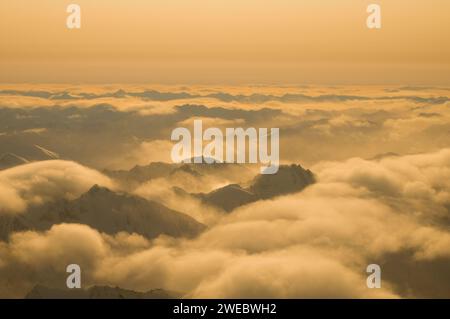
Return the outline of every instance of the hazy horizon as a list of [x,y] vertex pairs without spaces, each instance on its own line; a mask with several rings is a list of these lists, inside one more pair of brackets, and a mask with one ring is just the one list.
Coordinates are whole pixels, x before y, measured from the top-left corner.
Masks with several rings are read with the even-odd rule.
[[113,2],[80,0],[76,2],[82,7],[82,28],[75,30],[65,29],[66,7],[70,2],[55,3],[50,0],[35,2],[17,0],[0,3],[0,65],[3,71],[0,75],[0,82],[27,82],[142,83],[231,84],[254,83],[379,84],[450,85],[450,22],[447,18],[450,6],[447,0],[433,0],[425,2],[417,0],[377,1],[382,7],[382,29],[369,30],[365,25],[368,14],[365,10],[371,1],[299,1],[287,0],[262,2],[254,0],[205,2],[200,0],[151,1],[153,2],[120,0]]

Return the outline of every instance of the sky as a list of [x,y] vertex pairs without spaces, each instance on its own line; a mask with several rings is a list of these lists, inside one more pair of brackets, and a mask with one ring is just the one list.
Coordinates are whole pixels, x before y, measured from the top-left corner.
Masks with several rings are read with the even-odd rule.
[[[147,83],[170,84],[244,84],[252,83],[279,84],[383,84],[450,85],[450,2],[446,0],[377,0],[212,0],[118,0],[112,1],[98,0],[55,1],[51,0],[2,0],[0,7],[0,83]],[[367,5],[378,2],[382,9],[382,29],[372,31],[366,27]],[[66,29],[66,8],[71,2],[81,5],[81,30]]]

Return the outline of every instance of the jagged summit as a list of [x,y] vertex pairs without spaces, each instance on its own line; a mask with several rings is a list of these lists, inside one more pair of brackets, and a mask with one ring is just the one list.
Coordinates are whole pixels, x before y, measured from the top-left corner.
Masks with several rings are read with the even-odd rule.
[[127,96],[127,92],[125,90],[121,89],[118,90],[111,94],[114,97],[119,98],[123,98]]
[[305,170],[302,166],[295,164],[290,165],[284,165],[280,166],[278,172],[275,174],[262,174],[255,177],[252,184],[249,189],[252,192],[256,194],[261,198],[270,198],[279,195],[286,194],[298,191],[315,182],[314,175],[310,170]]
[[236,184],[230,184],[224,187],[215,190],[207,194],[192,194],[200,198],[203,202],[223,209],[228,212],[240,206],[262,199],[268,199],[277,196],[297,192],[302,190],[309,185],[314,183],[315,179],[313,174],[310,170],[306,170],[299,165],[294,164],[290,165],[282,165],[276,174],[268,175],[259,175],[253,179],[249,187],[244,188]]
[[217,159],[210,157],[206,157],[202,155],[203,156],[191,157],[190,159],[183,161],[184,163],[201,164],[209,164],[212,163],[221,164],[225,163]]
[[105,187],[102,187],[97,184],[95,184],[89,189],[88,193],[96,193],[102,190],[108,190],[109,192],[109,189]]
[[114,192],[113,191],[106,187],[101,186],[97,184],[93,185],[84,195],[91,194],[89,195],[107,194],[114,194]]
[[[150,239],[163,234],[174,237],[194,237],[203,231],[206,227],[189,216],[171,209],[157,202],[148,200],[138,196],[126,193],[120,193],[98,185],[94,185],[77,199],[71,200],[64,199],[31,208],[19,216],[10,216],[15,220],[1,220],[7,217],[0,216],[0,238],[7,238],[10,233],[15,231],[32,229],[41,231],[50,229],[54,224],[69,223],[74,223],[87,225],[101,232],[113,235],[119,232],[136,233]],[[11,226],[1,228],[2,224]]]
[[104,170],[103,173],[114,179],[124,188],[133,189],[145,182],[159,178],[166,178],[168,179],[180,177],[179,174],[185,175],[187,174],[194,177],[213,176],[224,181],[224,182],[229,180],[229,176],[250,176],[251,170],[248,166],[236,163],[231,163],[217,162],[213,164],[179,163],[153,162],[147,165],[137,165],[129,170]]
[[244,205],[257,200],[257,196],[253,193],[243,188],[237,184],[231,184],[224,187],[215,190],[207,194],[199,194],[203,201],[214,206],[220,207],[226,211],[230,211],[237,207]]

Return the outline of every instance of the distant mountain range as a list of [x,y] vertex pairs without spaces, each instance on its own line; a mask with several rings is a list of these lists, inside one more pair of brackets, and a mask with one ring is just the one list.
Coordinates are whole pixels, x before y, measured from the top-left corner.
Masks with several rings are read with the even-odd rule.
[[200,163],[194,163],[194,158],[192,158],[190,163],[174,163],[154,162],[143,166],[137,165],[129,170],[104,170],[103,173],[119,182],[124,188],[133,188],[143,183],[153,179],[174,177],[178,174],[182,173],[186,173],[194,177],[209,176],[213,175],[225,178],[231,175],[244,175],[249,172],[248,166],[231,163],[222,163],[215,161],[214,164]]
[[185,214],[172,210],[161,204],[136,196],[123,193],[116,193],[106,188],[95,185],[87,192],[74,200],[61,199],[38,206],[32,207],[23,213],[11,215],[0,215],[0,238],[6,239],[10,233],[15,231],[32,230],[45,230],[50,229],[52,225],[63,223],[75,223],[84,224],[105,233],[114,234],[122,231],[139,234],[147,238],[154,238],[162,234],[177,237],[195,237],[207,227]]
[[161,289],[155,289],[145,292],[137,292],[116,287],[102,286],[94,286],[87,289],[70,289],[52,288],[41,285],[37,285],[24,297],[27,299],[174,299],[182,297],[180,293],[168,291]]

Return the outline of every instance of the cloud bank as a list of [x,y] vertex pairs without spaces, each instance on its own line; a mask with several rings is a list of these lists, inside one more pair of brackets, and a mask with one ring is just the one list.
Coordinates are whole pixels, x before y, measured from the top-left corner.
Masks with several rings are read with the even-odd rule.
[[114,188],[114,184],[112,180],[98,172],[71,161],[53,160],[48,161],[43,161],[22,165],[12,168],[6,170],[0,171],[0,213],[13,212],[18,213],[23,212],[29,205],[37,205],[60,198],[73,199],[79,196],[95,184],[99,184],[107,187]]
[[[83,285],[104,284],[142,291],[158,287],[181,292],[188,298],[204,297],[237,298],[241,297],[290,298],[316,297],[345,298],[387,298],[432,296],[438,291],[441,295],[450,293],[445,282],[436,282],[429,278],[436,275],[445,278],[449,271],[438,267],[437,263],[450,261],[450,234],[448,230],[449,200],[450,149],[444,149],[437,152],[372,160],[353,158],[343,162],[325,162],[312,167],[319,182],[298,193],[247,205],[220,219],[199,237],[191,240],[162,237],[149,241],[138,235],[121,233],[112,236],[101,233],[84,225],[68,224],[55,225],[46,232],[19,232],[12,235],[8,241],[0,244],[0,277],[3,296],[21,296],[35,283],[52,284],[65,282],[65,265],[78,262],[83,270]],[[424,288],[415,284],[414,278],[407,282],[388,274],[395,272],[409,272],[408,263],[423,265],[427,271],[417,274],[417,283],[423,275],[436,286]],[[365,268],[372,263],[381,264],[383,271],[382,289],[367,289]],[[13,290],[6,288],[8,279],[18,283]],[[407,263],[391,263],[400,256],[405,256]]]

